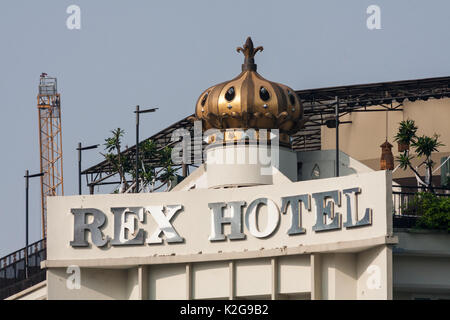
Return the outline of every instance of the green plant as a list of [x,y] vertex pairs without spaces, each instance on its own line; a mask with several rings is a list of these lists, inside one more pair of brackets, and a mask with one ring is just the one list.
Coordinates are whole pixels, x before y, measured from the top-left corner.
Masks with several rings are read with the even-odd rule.
[[109,162],[113,169],[113,171],[118,173],[120,178],[121,183],[123,183],[125,189],[129,189],[128,188],[127,180],[125,176],[126,172],[129,170],[130,164],[129,158],[121,153],[121,139],[124,135],[124,131],[119,128],[111,131],[112,136],[106,139],[105,140],[105,150],[108,152],[105,154],[101,153],[105,158]]
[[400,143],[408,145],[412,142],[414,142],[416,132],[418,128],[417,127],[414,120],[407,119],[409,120],[400,121],[398,131],[395,137],[394,136],[394,141],[396,141]]
[[419,217],[415,226],[419,228],[430,229],[446,230],[450,233],[450,197],[440,196],[441,197],[429,192],[419,192],[408,206],[412,211],[414,210]]
[[[170,188],[174,177],[176,176],[176,171],[173,167],[171,156],[172,149],[170,147],[158,148],[155,142],[149,139],[144,141],[139,144],[140,183],[141,189],[135,190],[134,184],[130,187],[127,181],[127,176],[131,176],[133,182],[136,177],[135,159],[128,154],[122,153],[121,148],[121,140],[125,132],[121,128],[110,131],[113,135],[105,140],[105,146],[106,154],[101,153],[110,164],[113,169],[113,173],[118,173],[121,181],[122,187],[119,192],[125,192],[131,188],[136,192],[142,191],[146,188],[150,187],[151,191],[155,191],[166,185],[168,189]],[[150,159],[158,161],[147,161]],[[155,163],[161,164],[158,167]]]
[[[438,140],[439,136],[436,134],[430,137],[424,135],[420,137],[416,136],[417,129],[414,120],[407,120],[405,121],[401,121],[399,127],[395,140],[402,143],[409,144],[413,147],[417,157],[425,159],[415,169],[411,163],[415,156],[410,154],[410,150],[406,149],[395,159],[399,162],[399,167],[404,170],[411,169],[414,173],[419,183],[434,192],[432,184],[432,170],[434,163],[431,158],[432,152],[437,152],[439,147],[444,145]],[[423,165],[425,165],[427,179],[422,180],[417,168]]]

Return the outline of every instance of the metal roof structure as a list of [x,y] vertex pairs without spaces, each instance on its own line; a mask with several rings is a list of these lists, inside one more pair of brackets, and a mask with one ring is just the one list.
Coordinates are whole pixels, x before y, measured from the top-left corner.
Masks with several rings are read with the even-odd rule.
[[[291,146],[294,151],[309,151],[321,149],[321,126],[326,125],[332,127],[335,120],[336,105],[338,102],[339,117],[354,112],[401,111],[405,99],[413,102],[419,100],[437,99],[450,97],[450,77],[421,79],[387,82],[301,90],[295,91],[301,101],[304,109],[304,115],[308,120],[303,128],[291,136]],[[86,175],[87,183],[92,189],[95,185],[112,184],[119,182],[104,182],[113,176],[112,169],[107,161],[103,161],[83,171],[82,175]],[[172,134],[175,130],[183,128],[189,131],[193,137],[193,124],[189,119],[190,115],[142,141],[149,139],[153,140],[159,149],[175,142],[171,141]],[[136,147],[132,146],[122,152],[133,157]],[[155,158],[145,160],[157,166],[159,159]],[[194,156],[194,153],[200,151],[192,148],[191,160]],[[202,151],[207,143],[202,142]]]

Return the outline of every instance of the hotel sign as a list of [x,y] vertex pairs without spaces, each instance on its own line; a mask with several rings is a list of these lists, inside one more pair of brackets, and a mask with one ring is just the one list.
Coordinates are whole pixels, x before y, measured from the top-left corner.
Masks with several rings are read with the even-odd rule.
[[[342,213],[337,212],[336,208],[341,206],[341,195],[345,196],[347,203],[345,217],[344,228],[366,227],[372,225],[372,208],[367,208],[362,212],[355,212],[358,207],[358,196],[363,191],[358,187],[353,188],[308,194],[300,194],[281,198],[281,211],[274,201],[266,197],[256,199],[248,203],[244,200],[225,202],[218,202],[208,203],[211,225],[208,241],[245,240],[248,234],[256,238],[263,238],[270,237],[277,229],[282,215],[286,216],[290,207],[290,222],[289,229],[284,231],[290,236],[307,233],[301,222],[303,213],[309,214],[312,210],[315,215],[315,223],[312,227],[312,231],[319,232],[337,230],[342,228]],[[113,217],[114,233],[111,237],[103,233],[102,228],[107,222],[107,215],[99,209],[93,208],[71,208],[74,219],[73,241],[69,242],[72,247],[88,247],[87,233],[91,234],[92,243],[98,247],[103,247],[109,243],[113,246],[157,244],[163,244],[163,238],[168,243],[179,243],[185,241],[185,236],[179,234],[173,225],[177,215],[183,213],[183,204],[157,205],[138,207],[114,207],[110,209]],[[156,230],[146,237],[144,229],[136,226],[140,223],[145,224],[145,214],[153,217],[157,225]],[[267,222],[263,229],[258,224],[258,217],[262,207],[266,207]],[[230,232],[225,234],[223,225],[230,225]],[[93,221],[88,224],[87,219],[89,215],[93,215]],[[315,208],[311,208],[311,196],[314,200]],[[229,215],[225,216],[225,210],[229,210]],[[358,221],[353,217],[361,217]]]
[[253,251],[290,247],[330,244],[340,242],[373,239],[389,235],[392,231],[392,202],[390,173],[380,171],[335,178],[298,182],[282,181],[272,185],[223,189],[195,189],[191,190],[141,194],[117,194],[82,196],[48,197],[48,260],[89,259],[161,256]]

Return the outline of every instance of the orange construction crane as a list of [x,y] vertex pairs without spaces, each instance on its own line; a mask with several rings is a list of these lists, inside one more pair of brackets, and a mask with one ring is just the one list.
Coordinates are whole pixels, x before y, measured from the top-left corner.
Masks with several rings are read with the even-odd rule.
[[46,73],[42,73],[40,77],[39,90],[37,98],[37,104],[39,119],[40,166],[41,170],[44,174],[41,178],[41,193],[42,215],[42,237],[46,238],[47,222],[46,217],[47,201],[46,196],[64,195],[63,180],[62,136],[61,123],[61,114],[60,95],[57,91],[57,79],[48,77]]

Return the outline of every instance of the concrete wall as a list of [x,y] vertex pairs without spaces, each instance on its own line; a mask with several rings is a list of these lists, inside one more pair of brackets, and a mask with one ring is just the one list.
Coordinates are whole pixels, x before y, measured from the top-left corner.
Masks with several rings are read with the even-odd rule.
[[[384,274],[390,273],[386,260],[379,257],[390,252],[385,244],[374,248],[352,253],[320,253],[321,259],[312,260],[312,255],[308,254],[235,260],[148,265],[143,267],[146,276],[140,278],[135,276],[140,267],[125,269],[81,268],[80,279],[80,288],[69,288],[67,284],[72,275],[63,268],[50,268],[48,272],[48,299],[119,299],[123,300],[136,299],[312,299],[391,299],[392,290]],[[381,286],[374,288],[367,284],[372,272],[369,266],[377,265],[381,273],[377,279]],[[321,287],[316,293],[313,288]],[[314,273],[312,267],[320,271]]]
[[282,295],[294,295],[298,293],[311,293],[311,280],[312,274],[310,264],[311,259],[309,255],[301,255],[303,256],[281,257],[278,260],[279,275],[278,282],[278,293]]
[[[342,124],[339,129],[340,144],[339,146],[341,150],[350,156],[362,162],[375,170],[379,170],[380,164],[381,149],[379,146],[386,140],[386,112],[353,112],[341,118],[341,121],[352,121],[352,124]],[[435,162],[440,164],[441,157],[450,155],[450,132],[449,128],[450,110],[450,98],[438,99],[431,99],[427,101],[418,101],[414,102],[404,101],[402,107],[403,111],[388,112],[388,141],[394,145],[393,152],[395,158],[399,153],[397,149],[397,144],[393,141],[398,129],[398,125],[400,121],[410,119],[414,120],[419,128],[417,134],[431,136],[435,133],[440,134],[440,139],[445,146],[439,148],[439,152],[433,158]],[[321,131],[322,150],[328,150],[335,149],[335,129],[330,129],[325,126],[321,126]],[[399,169],[394,174],[394,179],[413,176],[410,170],[404,171]],[[419,172],[424,175],[423,169]],[[439,175],[440,171],[434,174]]]
[[220,298],[225,299],[229,298],[231,294],[230,290],[231,286],[230,284],[231,280],[232,272],[230,268],[230,263],[227,261],[217,261],[219,262],[201,263],[197,263],[192,266],[192,288],[191,297],[194,299],[216,299]]
[[360,253],[356,256],[357,262],[357,268],[356,270],[358,278],[357,285],[357,299],[361,300],[364,299],[393,299],[392,274],[392,250],[390,246],[386,246],[384,247],[379,247],[370,249]]
[[72,280],[73,273],[67,273],[67,268],[53,268],[48,270],[47,275],[48,300],[82,299],[100,299],[104,300],[119,299],[135,299],[134,288],[137,284],[136,282],[137,278],[131,274],[128,269],[84,268],[80,268],[80,288],[66,284]]
[[[70,275],[61,268],[50,268],[49,273],[49,299],[76,299],[82,297],[88,299],[248,299],[404,299],[450,299],[450,234],[441,232],[397,230],[398,243],[394,246],[382,245],[354,252],[344,250],[307,254],[287,255],[261,258],[152,265],[145,267],[147,276],[142,278],[147,283],[140,285],[136,276],[138,267],[121,270],[82,268],[81,275],[87,277],[88,285],[82,280],[81,290],[68,290],[65,286],[66,281]],[[45,299],[47,289],[44,284],[27,292],[21,293],[10,299]],[[139,290],[146,290],[147,295],[139,295]],[[98,277],[99,272],[104,273],[103,277]]]
[[441,232],[413,230],[409,231],[401,231],[395,232],[400,242],[394,247],[393,264],[393,276],[394,298],[399,299],[450,299],[450,233]]
[[397,291],[436,293],[437,292],[444,292],[450,295],[450,277],[449,273],[450,267],[450,257],[434,257],[412,256],[406,256],[396,255],[394,258],[394,285]]
[[150,299],[170,299],[174,300],[181,299],[186,299],[186,294],[187,290],[186,283],[187,279],[186,274],[186,267],[182,264],[175,264],[171,265],[161,265],[151,266],[149,269],[149,277],[148,290]]
[[[298,152],[297,157],[299,165],[298,180],[303,181],[318,179],[330,178],[336,176],[336,154],[335,150],[317,150],[319,151]],[[339,153],[339,176],[345,176],[358,173],[367,173],[375,171],[358,161],[357,161],[341,151]]]

